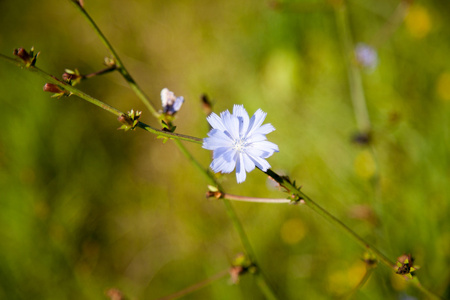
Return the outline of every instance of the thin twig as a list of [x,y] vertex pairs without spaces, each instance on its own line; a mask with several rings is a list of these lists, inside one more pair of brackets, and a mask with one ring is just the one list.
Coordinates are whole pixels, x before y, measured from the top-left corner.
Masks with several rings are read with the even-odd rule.
[[219,279],[220,279],[229,273],[228,269],[220,272],[214,275],[207,279],[190,286],[173,294],[160,298],[157,299],[160,300],[168,300],[177,299],[181,297],[194,292],[202,288]]
[[[81,91],[69,84],[63,81],[58,79],[54,76],[49,74],[41,69],[37,67],[33,66],[26,67],[24,63],[20,59],[16,58],[12,58],[2,54],[0,54],[0,58],[1,58],[22,68],[23,69],[39,75],[45,79],[46,81],[54,84],[73,95],[77,96],[82,99],[91,103],[117,116],[121,116],[125,113]],[[142,122],[138,122],[137,127],[138,127],[162,137],[187,141],[192,142],[198,144],[202,144],[203,139],[195,137],[171,132],[157,129],[153,127]]]
[[143,91],[137,84],[136,82],[125,67],[121,60],[119,56],[108,40],[99,28],[94,21],[81,4],[78,1],[70,0],[69,1],[76,6],[88,22],[91,25],[98,36],[107,49],[111,52],[118,70],[126,80],[129,84],[132,89],[144,104],[147,108],[156,118],[160,115],[155,108],[151,103],[148,98]]
[[[320,215],[336,227],[346,232],[359,244],[365,249],[370,252],[380,261],[393,271],[396,264],[392,261],[379,250],[365,240],[343,222],[323,208],[290,182],[286,177],[282,177],[270,169],[263,173],[265,173],[285,188],[290,195],[294,194],[300,199],[304,201],[304,204]],[[413,277],[413,280],[408,281],[411,282],[424,293],[435,299],[442,299],[442,298],[421,285],[417,277]]]
[[291,203],[292,201],[288,199],[282,198],[272,199],[274,198],[265,198],[251,197],[235,195],[225,193],[221,195],[221,198],[227,199],[229,200],[246,202],[261,203],[277,203],[282,204]]

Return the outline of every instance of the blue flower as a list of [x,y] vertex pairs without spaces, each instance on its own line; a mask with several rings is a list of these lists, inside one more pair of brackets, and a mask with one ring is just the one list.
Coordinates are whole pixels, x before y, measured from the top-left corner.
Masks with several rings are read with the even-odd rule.
[[361,66],[370,70],[374,70],[376,67],[378,63],[378,56],[376,50],[371,46],[364,43],[358,43],[355,48],[355,52],[356,60]]
[[251,171],[256,167],[266,172],[270,165],[265,159],[269,157],[275,152],[279,152],[278,146],[267,140],[265,135],[276,129],[270,124],[261,125],[267,115],[259,108],[250,119],[247,112],[242,105],[234,105],[232,114],[227,110],[221,113],[220,117],[214,113],[210,114],[207,119],[212,128],[203,142],[203,148],[213,151],[213,160],[210,166],[214,172],[231,173],[236,167],[236,176],[238,184],[246,180],[246,173]]
[[161,90],[161,98],[163,110],[163,113],[170,115],[174,115],[181,107],[184,101],[184,97],[180,96],[181,97],[175,97],[174,93],[169,90],[169,89],[165,88]]

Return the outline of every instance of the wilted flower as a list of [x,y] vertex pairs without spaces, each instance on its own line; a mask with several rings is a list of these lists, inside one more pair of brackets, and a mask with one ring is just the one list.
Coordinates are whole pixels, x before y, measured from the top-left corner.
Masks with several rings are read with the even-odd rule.
[[180,96],[181,97],[175,97],[174,93],[169,90],[170,89],[164,88],[161,92],[161,102],[162,100],[163,113],[170,115],[174,115],[181,107],[184,101],[184,97]]
[[255,113],[250,120],[247,112],[242,105],[234,105],[232,114],[227,110],[221,113],[220,117],[213,112],[207,119],[212,128],[208,135],[209,137],[204,139],[203,144],[203,148],[213,151],[213,160],[210,166],[214,172],[231,173],[236,167],[236,176],[238,184],[246,180],[246,173],[251,171],[256,167],[266,172],[270,165],[265,159],[271,156],[274,152],[278,152],[279,150],[277,145],[267,140],[265,135],[276,129],[270,124],[261,125],[266,117],[266,113],[259,108]]
[[396,273],[403,276],[408,279],[412,279],[412,273],[418,269],[419,268],[421,267],[417,266],[414,266],[414,259],[411,255],[411,254],[406,255],[404,254],[397,259],[397,262],[395,267]]
[[378,56],[376,50],[371,46],[367,44],[363,43],[358,43],[355,48],[355,57],[358,63],[359,64],[363,67],[369,69],[373,69],[377,66],[378,62]]

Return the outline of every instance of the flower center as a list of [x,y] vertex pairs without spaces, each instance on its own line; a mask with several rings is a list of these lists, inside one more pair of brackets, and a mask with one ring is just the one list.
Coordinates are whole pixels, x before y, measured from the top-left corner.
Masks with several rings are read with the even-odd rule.
[[244,139],[238,139],[240,140],[235,140],[233,147],[233,149],[234,149],[239,152],[243,152],[245,148],[247,145],[246,140]]

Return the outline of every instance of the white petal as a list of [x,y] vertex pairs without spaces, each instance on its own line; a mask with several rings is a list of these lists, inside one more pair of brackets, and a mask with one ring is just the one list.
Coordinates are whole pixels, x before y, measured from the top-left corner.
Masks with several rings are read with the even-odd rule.
[[227,151],[224,152],[222,156],[223,156],[224,160],[229,161],[236,161],[237,159],[237,152],[236,150],[232,148],[228,148]]
[[236,163],[236,175],[237,183],[241,183],[245,181],[246,177],[246,174],[244,166],[243,157],[243,156],[241,152],[238,157],[238,159]]
[[250,144],[258,142],[267,140],[268,139],[264,136],[266,135],[258,134],[253,134],[253,135],[246,139],[246,141],[249,145]]
[[180,111],[179,110],[184,102],[184,97],[182,96],[178,97],[177,97],[173,105],[173,108],[174,112]]
[[267,134],[275,130],[275,128],[269,123],[267,124],[265,124],[260,127],[253,132],[253,136],[255,134]]
[[227,135],[222,132],[215,129],[212,129],[209,134],[207,134],[211,136],[208,138],[204,138],[202,147],[209,150],[213,150],[219,147],[232,147],[233,143],[233,142]]
[[[278,145],[268,141],[262,141],[254,143],[253,142],[252,146],[265,152],[270,152],[270,154],[269,156],[272,155],[274,151],[275,152],[279,152],[279,150]],[[265,156],[265,157],[269,157],[268,156]]]
[[208,134],[211,138],[215,138],[220,139],[224,141],[226,141],[231,145],[233,145],[234,140],[225,132],[221,130],[217,129],[212,129]]
[[265,118],[267,114],[260,109],[258,109],[255,113],[250,120],[248,131],[247,130],[246,136],[251,136],[255,130],[257,130],[261,125],[264,121]]
[[264,159],[260,157],[256,157],[249,155],[249,158],[254,161],[255,165],[260,169],[263,171],[266,171],[271,167],[269,163]]
[[236,165],[236,161],[228,161],[224,160],[222,156],[215,159],[213,160],[210,166],[213,171],[217,173],[218,172],[227,173],[231,173],[234,169]]
[[207,118],[207,120],[211,126],[212,128],[224,131],[227,129],[224,127],[222,119],[217,115],[215,113],[211,113]]
[[229,113],[227,114],[220,115],[222,116],[223,123],[226,129],[226,130],[231,136],[234,140],[238,140],[239,138],[239,122],[238,118],[233,115],[230,115]]
[[161,95],[162,107],[166,107],[167,105],[171,104],[171,99],[175,97],[173,93],[167,88],[163,88],[161,91]]
[[233,115],[236,116],[239,120],[239,129],[240,137],[243,137],[247,131],[249,123],[249,116],[243,105],[234,105],[233,110]]
[[221,155],[223,159],[227,161],[231,161],[230,154],[227,154],[227,157],[226,154],[229,150],[230,152],[230,148],[228,147],[218,147],[220,148],[216,148],[213,152],[213,159],[218,159]]
[[255,163],[251,160],[249,156],[245,154],[241,155],[243,156],[244,163],[246,172],[251,172],[255,167]]

